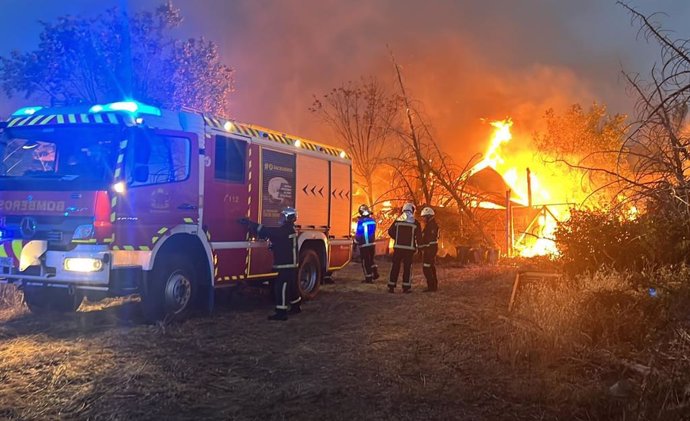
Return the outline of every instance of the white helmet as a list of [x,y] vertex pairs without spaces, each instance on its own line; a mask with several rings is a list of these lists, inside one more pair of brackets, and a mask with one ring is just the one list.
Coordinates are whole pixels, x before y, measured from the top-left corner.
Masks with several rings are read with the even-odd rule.
[[368,216],[372,213],[371,212],[369,208],[366,204],[362,204],[361,206],[360,204],[358,211],[361,216]]
[[297,210],[291,207],[286,207],[281,211],[280,216],[281,223],[292,223],[296,222],[297,218]]
[[429,207],[424,207],[426,208],[423,208],[420,214],[420,215],[424,217],[427,216],[434,216],[435,214],[434,210],[433,209]]
[[415,210],[415,208],[414,204],[410,203],[406,203],[402,208],[402,212],[408,212],[412,214],[414,214]]

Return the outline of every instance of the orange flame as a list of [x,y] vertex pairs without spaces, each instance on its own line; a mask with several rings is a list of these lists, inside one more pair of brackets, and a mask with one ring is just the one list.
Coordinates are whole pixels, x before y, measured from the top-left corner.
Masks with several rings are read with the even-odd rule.
[[[524,206],[528,205],[527,173],[526,169],[533,164],[533,154],[530,150],[522,153],[507,155],[501,153],[502,147],[513,139],[511,129],[513,122],[510,118],[500,121],[494,121],[490,123],[494,128],[491,138],[483,159],[470,170],[471,175],[487,167],[491,167],[499,173],[515,195],[518,203]],[[523,256],[528,257],[539,255],[557,254],[557,250],[553,239],[557,224],[556,218],[559,217],[555,209],[546,209],[532,223],[528,228],[529,232],[516,233],[515,249]],[[553,200],[553,196],[549,190],[541,181],[534,172],[530,172],[531,191],[533,203],[546,204]],[[483,208],[492,208],[483,202],[476,205]],[[519,174],[525,174],[522,178]]]
[[505,163],[501,157],[500,152],[501,145],[508,142],[513,138],[510,129],[513,123],[509,117],[508,119],[501,121],[494,121],[489,124],[497,129],[495,129],[483,159],[472,168],[471,174],[478,172],[487,167],[497,169],[497,165]]

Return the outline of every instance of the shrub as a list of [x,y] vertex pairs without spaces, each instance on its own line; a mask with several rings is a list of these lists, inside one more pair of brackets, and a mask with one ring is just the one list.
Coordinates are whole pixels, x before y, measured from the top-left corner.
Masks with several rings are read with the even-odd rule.
[[605,266],[621,271],[641,272],[663,266],[689,262],[688,258],[690,247],[689,223],[683,218],[679,218],[675,211],[660,205],[633,219],[620,210],[572,210],[570,219],[560,224],[556,232],[556,239],[564,269],[569,274],[593,273]]

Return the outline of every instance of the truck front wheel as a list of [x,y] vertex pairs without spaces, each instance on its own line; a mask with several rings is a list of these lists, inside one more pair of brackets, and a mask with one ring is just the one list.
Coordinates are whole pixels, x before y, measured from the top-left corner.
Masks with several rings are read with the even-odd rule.
[[24,288],[24,299],[31,312],[36,314],[57,313],[66,313],[75,312],[81,304],[83,297],[80,293],[71,290],[67,288],[41,287],[30,286]]
[[322,267],[319,256],[313,249],[307,248],[300,251],[300,263],[298,273],[298,286],[302,298],[308,300],[314,299],[318,294],[323,276]]
[[194,274],[193,267],[186,257],[181,255],[166,256],[165,260],[155,265],[150,277],[141,294],[144,316],[148,321],[153,322],[167,318],[176,319],[181,319],[189,314],[198,293],[198,286]]

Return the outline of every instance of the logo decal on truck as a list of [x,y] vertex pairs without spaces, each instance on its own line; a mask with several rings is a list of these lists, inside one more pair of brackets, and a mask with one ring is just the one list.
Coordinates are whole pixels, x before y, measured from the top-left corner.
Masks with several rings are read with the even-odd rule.
[[28,239],[32,238],[36,232],[37,224],[35,218],[29,217],[23,217],[20,223],[20,230],[23,238]]
[[261,222],[266,225],[279,225],[280,211],[285,207],[294,207],[295,203],[295,168],[296,164],[295,155],[282,153],[269,150],[263,150],[262,159],[262,173],[263,177],[262,194],[262,209]]
[[37,200],[0,200],[0,211],[12,212],[13,211],[37,211],[60,212],[64,212],[65,208],[65,201]]

